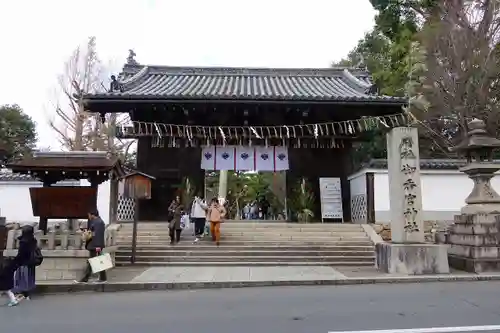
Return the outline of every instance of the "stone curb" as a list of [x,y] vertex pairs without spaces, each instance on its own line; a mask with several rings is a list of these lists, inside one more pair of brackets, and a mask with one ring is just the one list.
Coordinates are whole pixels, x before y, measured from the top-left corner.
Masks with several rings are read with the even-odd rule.
[[348,285],[389,284],[441,282],[461,282],[484,281],[500,281],[500,275],[472,275],[468,276],[454,275],[449,276],[420,276],[398,277],[376,277],[372,278],[368,277],[339,279],[319,280],[294,280],[272,281],[221,281],[199,282],[110,282],[103,284],[81,284],[67,283],[39,284],[36,291],[43,294],[52,293],[59,293],[90,292],[88,291],[101,292],[135,291],[156,290],[171,290],[204,289],[239,288],[250,287],[285,286],[310,286],[327,285],[331,286]]

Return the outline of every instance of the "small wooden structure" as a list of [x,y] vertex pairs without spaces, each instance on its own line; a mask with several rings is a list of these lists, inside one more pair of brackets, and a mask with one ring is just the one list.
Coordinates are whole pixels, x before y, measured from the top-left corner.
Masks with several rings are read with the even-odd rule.
[[151,199],[151,181],[155,179],[155,177],[142,173],[138,171],[135,171],[120,178],[123,183],[123,195],[128,198]]
[[144,199],[151,199],[151,181],[155,179],[154,177],[138,171],[135,171],[120,178],[123,183],[123,195],[127,198],[131,198],[135,199],[135,212],[133,225],[132,246],[131,263],[134,264],[135,262],[137,246],[137,226],[139,218],[139,200]]
[[[97,207],[97,186],[108,179],[119,178],[125,174],[119,159],[115,157],[109,157],[106,152],[89,152],[78,151],[74,152],[37,152],[33,155],[7,165],[14,173],[28,174],[44,183],[43,187],[30,188],[33,215],[41,218],[39,228],[47,232],[47,223],[49,218],[55,219],[86,218],[89,211]],[[74,187],[64,186],[54,186],[58,182],[64,180],[80,180],[89,179],[90,186],[78,186]]]

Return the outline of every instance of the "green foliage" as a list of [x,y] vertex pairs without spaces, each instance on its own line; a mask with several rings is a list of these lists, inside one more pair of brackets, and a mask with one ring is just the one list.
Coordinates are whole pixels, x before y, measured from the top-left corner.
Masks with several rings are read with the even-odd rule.
[[[416,86],[422,81],[421,75],[425,68],[423,64],[425,60],[419,42],[419,34],[424,24],[426,15],[437,5],[436,0],[370,0],[373,7],[379,12],[375,19],[375,25],[373,31],[365,35],[347,57],[334,65],[358,67],[364,67],[371,73],[372,79],[378,90],[382,94],[393,96],[411,96],[411,104],[423,112],[429,107],[422,95],[418,93]],[[364,162],[373,158],[386,158],[385,135],[384,131],[377,130],[366,134],[365,141],[357,147],[354,158],[356,164]]]
[[315,217],[313,212],[315,203],[315,196],[310,184],[306,178],[302,178],[296,182],[292,189],[292,195],[289,201],[290,203],[290,209],[292,213],[296,215],[298,221],[302,223],[308,223]]
[[182,203],[186,209],[189,209],[189,206],[195,195],[195,189],[189,177],[184,177],[182,181],[181,188],[181,199]]
[[5,150],[4,160],[0,162],[10,161],[15,158],[19,158],[30,154],[36,146],[37,140],[36,124],[21,108],[19,105],[13,104],[15,105],[4,105],[0,106],[0,148]]
[[[258,197],[263,196],[268,200],[273,210],[280,213],[284,207],[286,187],[285,180],[286,175],[285,172],[271,173],[273,172],[265,172],[253,173],[234,171],[228,171],[228,186],[226,198],[229,202],[228,212],[231,217],[235,217],[245,204],[252,201],[257,200]],[[218,193],[219,172],[208,172],[205,179],[207,192],[206,196],[209,201],[213,197],[217,197]]]

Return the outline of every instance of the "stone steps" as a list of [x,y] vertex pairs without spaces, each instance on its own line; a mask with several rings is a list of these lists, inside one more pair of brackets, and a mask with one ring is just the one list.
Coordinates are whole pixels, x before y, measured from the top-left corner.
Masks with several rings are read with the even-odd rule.
[[[373,247],[373,245],[368,239],[360,241],[343,240],[339,241],[317,241],[313,240],[303,241],[277,241],[249,240],[245,241],[228,239],[222,242],[220,247],[223,248],[226,246],[260,246],[264,247],[271,246],[287,246],[291,247],[300,246],[314,247],[331,245],[334,246],[369,246]],[[138,242],[138,247],[147,246],[169,246],[169,237],[163,238],[165,239],[146,242]],[[181,238],[181,242],[175,246],[180,246],[183,244],[192,244],[193,239]],[[131,238],[126,241],[118,241],[118,246],[131,246],[132,240]]]
[[[136,264],[155,266],[161,265],[176,266],[258,266],[316,265],[323,266],[370,266],[374,264],[374,247],[361,225],[345,224],[295,224],[279,222],[247,222],[237,223],[229,221],[223,224],[221,232],[221,246],[217,247],[207,238],[198,243],[193,243],[192,229],[182,233],[180,244],[170,245],[167,223],[139,223],[138,230],[136,260]],[[132,238],[132,224],[127,224],[121,229],[117,238],[119,249],[116,255],[116,265],[126,265],[130,262]]]
[[[250,228],[254,227],[267,228],[317,228],[321,229],[326,228],[357,228],[362,227],[358,224],[346,223],[301,223],[279,222],[272,222],[261,220],[252,220],[252,222],[245,220],[239,222],[235,220],[227,220],[221,224],[237,228]],[[154,222],[144,222],[140,221],[139,224],[142,228],[154,228],[168,226],[168,221]],[[121,224],[123,228],[132,228],[134,224],[131,222],[126,222]]]
[[[227,262],[213,262],[209,261],[199,262],[168,262],[170,263],[163,262],[145,261],[138,259],[135,263],[136,266],[159,266],[180,267],[228,267],[235,266],[239,267],[244,266],[272,267],[283,266],[327,266],[331,267],[346,266],[356,266],[354,267],[365,266],[367,267],[375,265],[373,262],[346,261],[342,262],[323,262],[319,261],[299,262],[288,262],[290,261],[282,262],[262,262],[258,261],[254,262],[247,261],[242,263],[237,261]],[[116,262],[116,266],[126,266],[130,265],[130,257],[125,261]]]
[[[373,251],[373,245],[370,244],[366,245],[304,245],[303,244],[290,246],[289,244],[267,245],[266,244],[254,246],[255,245],[232,245],[222,244],[219,246],[202,242],[194,246],[190,243],[182,243],[182,242],[173,246],[164,244],[153,245],[147,244],[141,244],[141,248],[136,250],[139,251],[209,251],[223,252],[238,251],[302,251],[316,252],[327,251]],[[131,244],[125,244],[120,246],[120,251],[131,251],[132,249]]]
[[[240,228],[228,227],[226,223],[221,226],[221,229],[230,232],[238,233],[245,232],[255,232],[260,233],[276,232],[280,233],[293,232],[318,233],[341,232],[363,232],[363,228],[351,228],[347,229],[325,228],[324,229],[318,228]],[[139,230],[146,233],[151,232],[168,232],[168,226],[165,225],[161,227],[155,228],[148,228],[138,227],[138,231]],[[121,231],[127,233],[132,232],[133,228],[122,228]]]
[[[327,243],[346,240],[353,241],[363,241],[367,239],[366,237],[333,236],[327,237],[308,237],[299,235],[287,236],[278,236],[274,237],[270,236],[269,237],[263,236],[235,236],[221,235],[220,241],[223,242],[227,240],[244,242],[245,241],[283,241],[281,242],[291,241],[306,242],[310,241]],[[137,236],[137,243],[147,243],[153,241],[166,241],[170,238],[166,235],[164,236]],[[133,237],[129,237],[120,237],[116,240],[119,242],[131,242]]]
[[[199,257],[212,256],[214,257],[223,255],[236,258],[241,257],[271,257],[275,256],[286,257],[296,257],[312,255],[316,257],[340,256],[351,257],[373,256],[373,251],[337,251],[333,250],[329,251],[302,251],[294,249],[265,251],[256,249],[252,251],[245,251],[235,250],[231,251],[225,250],[190,250],[179,250],[175,249],[169,250],[146,250],[143,249],[136,251],[136,256],[145,257],[153,257],[157,256],[164,257]],[[117,256],[130,256],[132,251],[129,249],[120,249],[116,253]]]
[[[223,255],[225,256],[217,255],[218,256],[211,255],[181,256],[153,255],[140,255],[140,261],[150,262],[202,262],[208,261],[213,262],[239,262],[243,264],[248,261],[253,262],[304,262],[312,261],[317,262],[342,262],[346,261],[367,262],[372,263],[374,258],[373,253],[368,256],[318,256],[314,255],[304,256],[281,256],[275,253],[270,256],[264,256],[260,255],[254,256],[239,255],[235,256]],[[117,253],[116,260],[121,262],[128,260],[131,256],[119,256]]]
[[[345,237],[366,237],[365,231],[353,232],[343,232],[333,231],[321,232],[285,231],[287,232],[279,231],[272,231],[272,230],[264,232],[246,231],[238,231],[236,232],[231,230],[221,229],[221,235],[238,237],[239,236],[247,236],[258,237],[273,236],[271,237],[282,236],[287,237],[295,235],[300,235],[306,237],[329,237],[334,236],[341,235]],[[147,231],[147,232],[140,230],[137,234],[144,237],[149,236],[168,236],[169,233],[168,230],[152,231]],[[121,232],[119,237],[132,237],[132,232]],[[193,231],[189,230],[187,231],[183,231],[183,235],[192,235]]]

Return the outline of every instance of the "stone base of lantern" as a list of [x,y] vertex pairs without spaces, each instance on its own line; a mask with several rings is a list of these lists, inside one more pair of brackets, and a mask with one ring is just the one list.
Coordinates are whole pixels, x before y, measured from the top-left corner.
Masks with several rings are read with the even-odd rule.
[[376,244],[376,265],[377,269],[386,273],[395,274],[417,275],[430,274],[445,274],[449,273],[449,269],[447,251],[447,245],[439,244],[427,244],[423,243],[413,244],[401,244],[384,242]]
[[463,214],[455,216],[455,224],[450,227],[449,236],[449,241],[450,245],[449,252],[449,260],[451,267],[469,272],[473,272],[477,273],[491,271],[500,271],[500,246],[499,231],[500,215],[497,213],[478,213],[474,214]]

